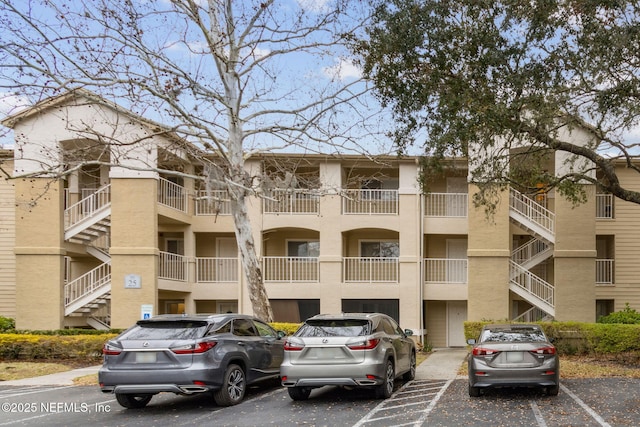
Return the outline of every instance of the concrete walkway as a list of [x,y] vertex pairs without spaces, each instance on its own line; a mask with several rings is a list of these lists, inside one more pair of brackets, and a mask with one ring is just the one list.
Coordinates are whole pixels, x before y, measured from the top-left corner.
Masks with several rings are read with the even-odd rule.
[[419,365],[416,370],[416,379],[420,380],[439,379],[454,379],[458,377],[458,371],[462,364],[466,359],[468,352],[467,348],[441,348],[439,349],[434,349],[432,353],[428,356],[426,360]]
[[6,385],[13,386],[40,386],[49,385],[53,386],[64,385],[73,385],[73,379],[97,373],[101,365],[94,366],[83,368],[47,375],[36,377],[20,379],[21,380],[0,381],[0,386]]
[[[468,351],[464,348],[442,348],[440,349],[434,349],[427,359],[418,366],[416,372],[416,379],[422,380],[431,379],[455,379],[458,375],[458,371],[461,365],[465,361]],[[17,380],[5,381],[0,381],[0,386],[4,385],[13,386],[48,386],[73,385],[73,379],[97,373],[101,365],[82,368],[59,373],[36,377]]]

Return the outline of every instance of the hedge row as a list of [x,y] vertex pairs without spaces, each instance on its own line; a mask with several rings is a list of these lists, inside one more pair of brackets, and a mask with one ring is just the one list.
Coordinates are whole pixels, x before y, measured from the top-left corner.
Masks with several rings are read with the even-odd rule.
[[[640,324],[613,324],[566,322],[538,322],[546,334],[554,343],[560,354],[607,354],[631,352],[640,352]],[[465,322],[465,335],[467,339],[478,338],[481,328],[490,322]]]
[[10,334],[0,334],[0,358],[6,360],[37,360],[44,361],[61,360],[90,361],[99,361],[102,355],[102,347],[107,340],[113,338],[117,334],[83,335],[62,336],[8,333]]
[[[43,361],[60,360],[90,362],[100,362],[102,355],[102,347],[106,341],[115,337],[119,331],[111,331],[107,333],[103,331],[73,330],[62,330],[58,331],[14,331],[0,334],[0,360],[38,360]],[[300,324],[284,323],[272,323],[271,326],[290,335],[297,330]]]

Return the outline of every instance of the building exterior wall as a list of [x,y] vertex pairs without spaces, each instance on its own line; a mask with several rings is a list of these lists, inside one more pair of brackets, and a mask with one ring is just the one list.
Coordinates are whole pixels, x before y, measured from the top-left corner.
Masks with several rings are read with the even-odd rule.
[[[0,316],[12,318],[16,318],[16,261],[14,252],[15,242],[16,223],[15,206],[15,185],[13,181],[2,179],[0,182]],[[9,171],[13,170],[13,152],[0,153],[2,168]]]
[[[325,314],[355,307],[383,307],[396,312],[399,322],[436,347],[448,345],[465,311],[468,320],[510,320],[536,303],[515,293],[511,269],[516,243],[533,240],[536,235],[512,215],[510,188],[499,192],[494,212],[473,205],[470,198],[479,188],[460,179],[459,167],[446,176],[434,177],[429,194],[418,189],[419,164],[415,158],[401,159],[389,158],[384,167],[361,156],[329,157],[313,155],[304,157],[304,172],[319,175],[318,206],[297,213],[286,210],[314,199],[308,196],[275,212],[265,212],[266,199],[252,195],[247,202],[257,256],[262,260],[265,286],[279,316],[300,320],[300,314],[316,308]],[[196,184],[189,177],[171,193],[172,200],[161,202],[161,187],[167,180],[158,174],[161,149],[172,142],[154,135],[152,145],[128,152],[118,167],[102,168],[96,182],[110,186],[108,263],[96,255],[88,247],[65,236],[64,190],[71,192],[71,201],[78,201],[89,182],[79,175],[68,177],[67,182],[42,178],[31,181],[17,180],[14,188],[0,185],[0,195],[13,203],[0,206],[0,221],[8,231],[0,236],[0,271],[0,310],[17,318],[18,327],[25,329],[51,329],[74,326],[89,326],[89,312],[65,313],[65,285],[106,264],[110,265],[110,286],[106,306],[111,327],[124,329],[140,318],[148,307],[151,315],[172,312],[214,312],[234,308],[243,313],[253,312],[239,262],[226,274],[234,279],[220,280],[220,275],[199,281],[200,262],[218,262],[221,238],[235,238],[233,219],[227,212],[196,214]],[[596,218],[596,190],[587,185],[588,202],[575,206],[556,193],[544,202],[556,217],[551,256],[540,268],[554,291],[554,317],[559,320],[595,321],[596,300],[614,300],[618,310],[627,302],[640,309],[640,265],[637,261],[640,214],[637,205],[616,201],[613,219]],[[57,114],[42,114],[19,125],[26,151],[37,157],[35,146],[51,145],[52,152],[79,138],[68,125],[56,125],[54,138],[47,139],[46,126],[61,119]],[[294,273],[305,262],[288,259],[287,243],[296,240],[319,241],[319,256],[308,261],[318,269]],[[596,282],[596,240],[606,238],[608,255],[615,258],[615,281],[605,286]],[[361,242],[398,242],[397,254],[382,261],[362,254]],[[128,142],[133,135],[148,136],[148,129],[132,120],[120,134]],[[247,160],[246,170],[258,177],[267,161],[258,156]],[[640,178],[619,167],[622,183],[640,189]],[[266,272],[268,258],[282,258],[282,270],[270,277]],[[427,212],[427,199],[442,198],[436,213]],[[568,164],[550,155],[549,166],[560,170]],[[353,213],[349,207],[356,200],[372,209]],[[361,270],[352,278],[347,267],[352,260]],[[186,194],[183,209],[168,205]],[[185,160],[179,171],[194,172],[195,167]],[[84,114],[76,105],[71,116],[75,121]],[[36,163],[22,159],[16,163],[30,168]],[[108,122],[96,122],[96,129],[108,128]],[[117,123],[118,114],[101,114]],[[464,213],[449,214],[462,204]],[[140,161],[148,165],[148,170],[139,171]],[[31,207],[25,203],[36,198],[38,202]],[[459,251],[450,259],[450,247]],[[388,270],[372,272],[375,265]]]

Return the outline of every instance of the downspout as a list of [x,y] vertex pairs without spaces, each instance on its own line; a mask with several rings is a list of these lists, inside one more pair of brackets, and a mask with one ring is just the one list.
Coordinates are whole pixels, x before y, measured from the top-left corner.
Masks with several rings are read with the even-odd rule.
[[[424,349],[426,345],[424,341],[425,334],[424,313],[424,279],[425,275],[424,266],[424,201],[424,195],[421,187],[418,185],[418,193],[417,202],[419,205],[417,211],[419,214],[418,222],[419,226],[419,231],[417,234],[419,253],[419,273],[417,281],[418,281],[419,299],[419,307],[420,337],[420,342]],[[417,157],[415,160],[419,173],[423,173],[419,168],[419,160]]]

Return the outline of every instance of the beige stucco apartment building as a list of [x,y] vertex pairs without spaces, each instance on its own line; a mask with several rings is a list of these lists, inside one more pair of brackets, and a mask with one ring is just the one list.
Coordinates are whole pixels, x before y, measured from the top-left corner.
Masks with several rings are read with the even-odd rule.
[[[443,176],[433,177],[428,195],[418,188],[419,159],[387,157],[373,161],[363,156],[265,155],[250,157],[246,167],[258,176],[271,172],[261,195],[250,198],[250,215],[264,279],[276,320],[297,322],[319,312],[380,311],[390,314],[433,346],[464,346],[463,324],[465,320],[547,319],[587,321],[625,306],[640,308],[640,206],[617,201],[587,185],[588,201],[576,207],[555,193],[526,195],[511,188],[502,192],[496,212],[489,216],[469,200],[476,188],[467,182],[468,166],[464,159],[453,160]],[[144,316],[167,313],[253,312],[239,263],[232,219],[224,190],[207,190],[193,177],[203,172],[187,153],[188,146],[157,131],[162,127],[106,102],[95,103],[85,91],[62,95],[4,120],[15,134],[15,153],[4,152],[2,167],[22,176],[31,172],[52,171],[49,177],[3,180],[0,189],[0,315],[14,317],[19,329],[51,329],[71,327],[124,328]],[[640,177],[620,167],[621,182],[640,189]],[[275,173],[274,164],[294,165],[287,176]],[[560,169],[562,156],[550,156],[548,168]]]

